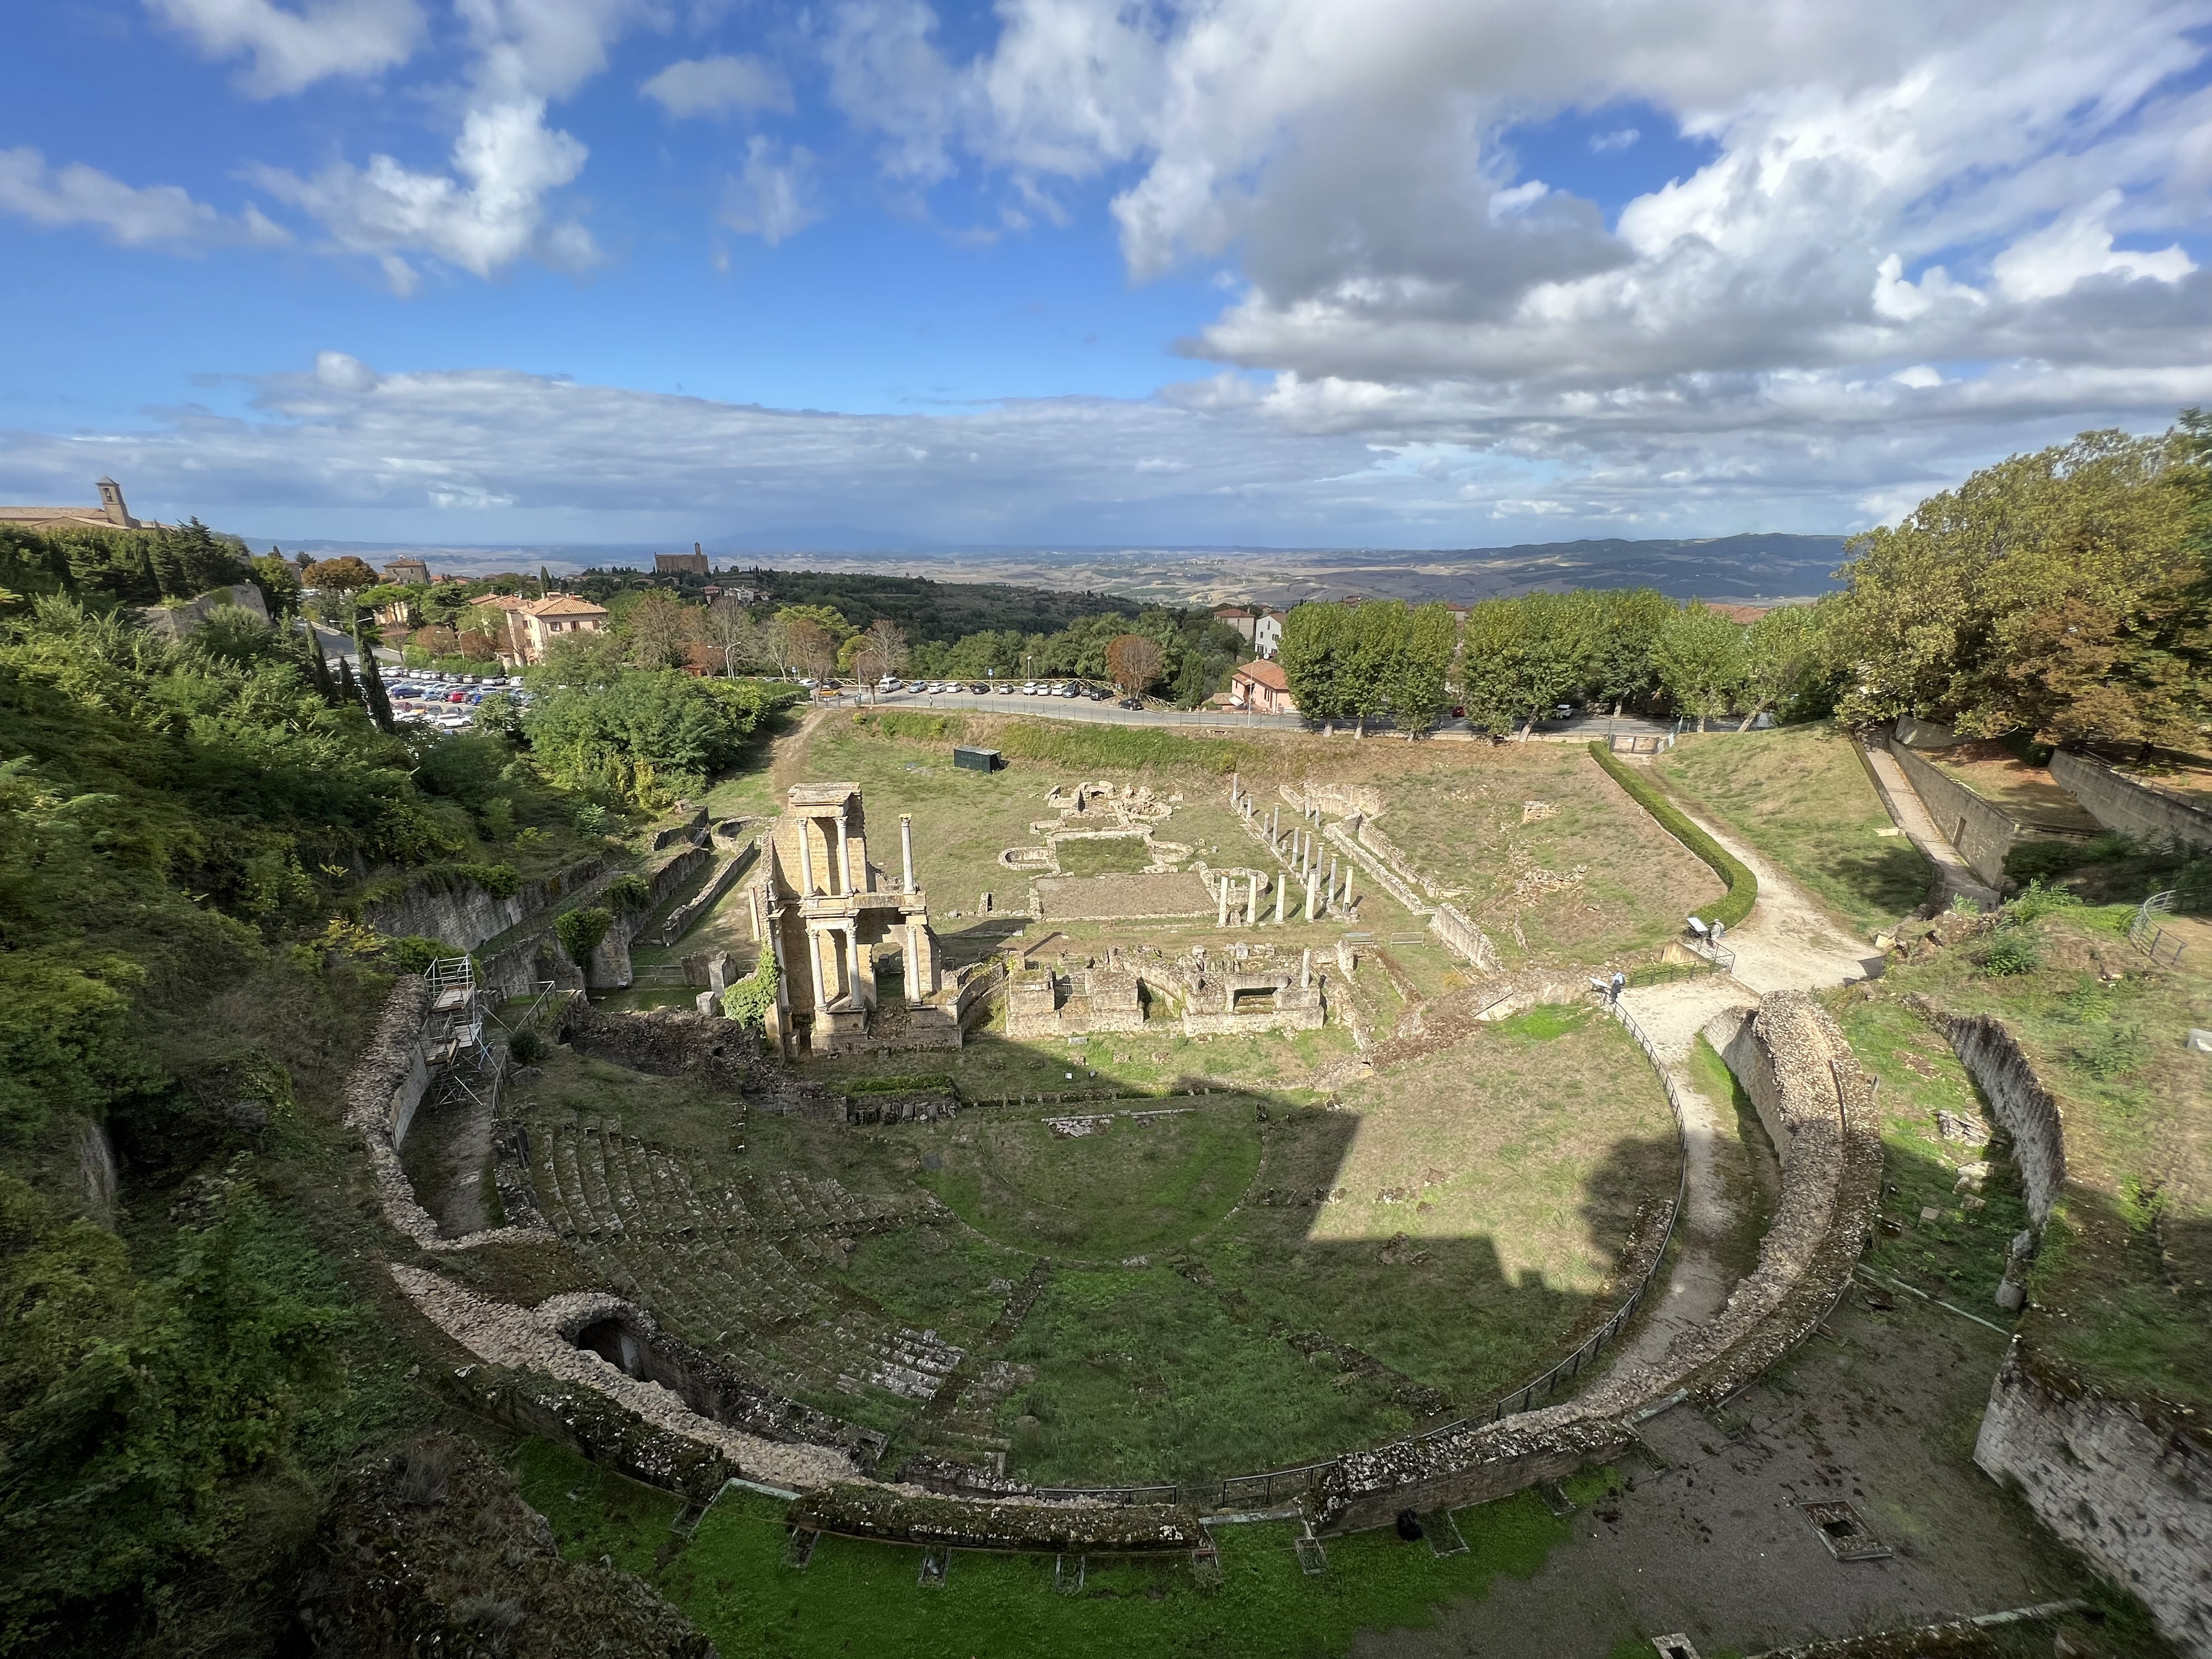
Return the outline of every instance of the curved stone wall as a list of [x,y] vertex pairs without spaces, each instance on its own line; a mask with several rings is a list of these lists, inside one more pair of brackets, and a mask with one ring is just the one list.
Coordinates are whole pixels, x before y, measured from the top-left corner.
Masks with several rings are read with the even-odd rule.
[[[1337,1531],[1387,1523],[1401,1510],[1492,1499],[1620,1454],[1643,1417],[1684,1398],[1716,1401],[1734,1393],[1805,1338],[1832,1307],[1863,1246],[1880,1184],[1880,1141],[1869,1087],[1833,1021],[1807,995],[1779,992],[1741,1030],[1718,1033],[1776,1136],[1784,1185],[1775,1227],[1759,1262],[1711,1323],[1684,1336],[1656,1364],[1620,1366],[1577,1398],[1433,1437],[1413,1437],[1337,1459],[1321,1471],[1314,1495],[1316,1521]],[[644,1311],[609,1295],[557,1297],[534,1310],[489,1302],[435,1274],[394,1265],[390,1271],[418,1308],[447,1334],[490,1365],[585,1387],[684,1443],[707,1449],[745,1478],[802,1492],[838,1488],[839,1530],[861,1527],[880,1508],[904,1528],[920,1514],[906,1500],[930,1498],[921,1488],[863,1483],[866,1503],[852,1496],[861,1471],[847,1451],[809,1443],[797,1445],[715,1420],[724,1408],[706,1396],[720,1368],[656,1334]],[[1166,1516],[1132,1514],[1130,1505],[1011,1495],[993,1500],[930,1501],[929,1526],[979,1547],[1023,1547],[1029,1536],[1118,1538],[1129,1548]],[[577,1009],[574,1035],[617,1048],[654,1070],[702,1067],[732,1078],[752,1069],[737,1053],[702,1054],[701,1039],[715,1022],[611,1017]],[[398,996],[361,1071],[362,1108],[403,1094],[404,1009]],[[625,1320],[656,1353],[633,1374],[573,1340],[597,1321]]]
[[1685,1335],[1656,1364],[1620,1366],[1577,1399],[1436,1438],[1413,1438],[1344,1457],[1322,1490],[1322,1521],[1335,1530],[1382,1525],[1400,1510],[1483,1502],[1617,1455],[1630,1443],[1641,1417],[1681,1397],[1711,1403],[1734,1394],[1805,1339],[1833,1307],[1863,1247],[1881,1183],[1880,1134],[1869,1084],[1830,1016],[1803,993],[1775,993],[1724,1050],[1777,1133],[1783,1188],[1759,1267],[1738,1285],[1715,1321]]
[[2039,1232],[2063,1193],[2067,1174],[2062,1110],[2002,1023],[1987,1016],[1954,1017],[1941,1014],[1919,996],[1907,997],[1906,1005],[1945,1033],[1966,1072],[1988,1101],[2001,1127],[2013,1140],[2031,1219]]

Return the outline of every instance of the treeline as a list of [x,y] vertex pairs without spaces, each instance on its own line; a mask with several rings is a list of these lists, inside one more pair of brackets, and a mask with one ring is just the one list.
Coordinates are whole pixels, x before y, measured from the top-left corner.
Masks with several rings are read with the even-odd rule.
[[75,526],[52,530],[0,524],[0,591],[25,598],[57,594],[70,597],[93,611],[191,599],[214,588],[252,583],[272,614],[295,607],[300,588],[296,570],[278,555],[252,556],[240,540],[213,532],[195,518],[181,527],[153,526],[136,531]]
[[1239,633],[1203,611],[1154,607],[1136,612],[1119,611],[1087,617],[1049,634],[1020,634],[1010,629],[975,633],[947,643],[927,643],[910,648],[908,669],[924,678],[1077,678],[1102,682],[1122,678],[1109,653],[1115,641],[1133,635],[1152,641],[1159,656],[1134,690],[1160,689],[1181,707],[1194,708],[1226,685],[1237,665],[1250,655]]
[[765,591],[772,607],[820,605],[835,609],[857,630],[865,631],[879,620],[893,622],[915,643],[951,642],[980,634],[1054,635],[1087,618],[1103,616],[1136,617],[1140,608],[1134,603],[1109,595],[1052,590],[995,583],[946,583],[927,579],[858,574],[761,570],[747,574],[742,580]]
[[1443,605],[1309,603],[1291,611],[1279,657],[1294,699],[1308,718],[1326,721],[1388,719],[1403,730],[1425,730],[1447,701],[1462,705],[1471,723],[1495,732],[1522,730],[1561,703],[1748,724],[1761,715],[1881,722],[1907,713],[1979,737],[2026,731],[2053,744],[2090,739],[2203,748],[2212,696],[2212,421],[2191,409],[2168,433],[2144,438],[2104,431],[2000,464],[1925,501],[1901,523],[1852,539],[1843,592],[1743,622],[1702,604],[1679,605],[1650,589],[1539,593],[1476,604],[1452,641]]

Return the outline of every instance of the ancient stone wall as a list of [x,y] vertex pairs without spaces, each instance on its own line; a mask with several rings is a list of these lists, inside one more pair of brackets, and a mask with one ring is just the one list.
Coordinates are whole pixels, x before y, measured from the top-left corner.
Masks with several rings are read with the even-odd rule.
[[1903,744],[1891,744],[1891,750],[1940,830],[1951,842],[1982,882],[2002,891],[2007,884],[2003,862],[2020,831],[2011,817]]
[[398,893],[366,903],[362,911],[363,923],[390,937],[429,937],[467,951],[515,927],[605,871],[605,859],[594,853],[546,877],[522,883],[513,896],[502,899],[464,878],[431,876],[416,878]]
[[2054,1388],[2035,1376],[2017,1336],[1992,1389],[1978,1437],[1974,1460],[1994,1478],[2015,1480],[2039,1516],[2060,1537],[2142,1599],[2168,1639],[2195,1659],[2212,1659],[2212,1455],[2198,1431],[2157,1418],[2136,1404]]
[[1657,1363],[1621,1365],[1577,1399],[1427,1438],[1409,1439],[1341,1458],[1321,1487],[1323,1521],[1334,1530],[1383,1525],[1401,1508],[1486,1501],[1617,1454],[1629,1443],[1640,1413],[1675,1395],[1711,1404],[1732,1395],[1804,1340],[1830,1312],[1863,1249],[1881,1187],[1881,1140],[1872,1090],[1831,1017],[1804,993],[1776,992],[1741,1032],[1717,1030],[1754,1092],[1764,1091],[1782,1161],[1782,1193],[1759,1263],[1712,1322],[1679,1340]]
[[2152,782],[2126,776],[2098,758],[2059,750],[2052,755],[2049,769],[2053,780],[2069,790],[2102,826],[2154,845],[2166,848],[2180,845],[2212,849],[2212,811]]
[[1960,1018],[1936,1015],[1922,1002],[1916,1011],[1935,1020],[1948,1036],[1964,1067],[1990,1103],[1998,1122],[2013,1140],[2031,1219],[2040,1231],[2063,1193],[2066,1175],[2063,1114],[2057,1103],[2042,1084],[2028,1060],[2001,1022],[1983,1015]]

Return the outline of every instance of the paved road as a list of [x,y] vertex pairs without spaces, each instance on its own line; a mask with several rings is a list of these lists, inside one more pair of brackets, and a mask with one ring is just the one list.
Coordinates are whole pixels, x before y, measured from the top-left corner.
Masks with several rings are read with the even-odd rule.
[[[1302,716],[1218,709],[1188,711],[1161,708],[1132,711],[1083,699],[966,692],[921,694],[903,691],[860,701],[852,694],[821,701],[818,706],[835,708],[874,707],[982,711],[1106,724],[1200,729],[1239,729],[1279,732],[1316,731]],[[1532,735],[1540,740],[1583,742],[1611,735],[1663,736],[1673,729],[1669,724],[1632,717],[1587,716],[1564,721],[1540,721]],[[1486,740],[1487,734],[1477,732],[1464,720],[1443,722],[1429,736],[1447,740]],[[1387,726],[1369,728],[1369,737],[1396,735]],[[1339,722],[1334,735],[1352,737],[1353,726]]]

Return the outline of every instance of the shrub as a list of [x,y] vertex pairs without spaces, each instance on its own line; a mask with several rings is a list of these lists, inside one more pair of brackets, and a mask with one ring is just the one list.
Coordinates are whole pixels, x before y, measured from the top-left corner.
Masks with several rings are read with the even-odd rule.
[[772,951],[763,951],[755,972],[724,990],[722,1002],[725,1015],[735,1023],[755,1032],[764,1031],[769,1012],[775,1006],[779,975]]
[[2039,965],[2040,957],[2028,940],[2016,936],[2001,938],[1983,951],[1976,959],[1978,966],[1991,976],[2015,976],[2033,971]]
[[486,799],[478,810],[478,816],[486,838],[496,841],[505,841],[515,833],[514,810],[513,801],[505,796],[495,796]]
[[559,917],[555,925],[556,934],[564,951],[577,965],[583,966],[612,926],[614,918],[608,910],[593,906],[570,911]]
[[2107,1026],[2096,1036],[2073,1045],[2069,1051],[2069,1059],[2100,1081],[2116,1081],[2138,1072],[2150,1057],[2149,1046],[2141,1030],[2130,1026]]
[[1674,838],[1716,872],[1727,884],[1728,891],[1720,901],[1700,907],[1693,913],[1709,922],[1717,921],[1735,927],[1749,915],[1758,896],[1754,874],[1658,793],[1641,776],[1620,764],[1603,742],[1592,742],[1589,750],[1601,767]]
[[393,963],[404,972],[416,975],[425,972],[434,960],[463,956],[465,952],[439,939],[427,936],[405,936],[390,940],[386,947],[387,954]]
[[933,714],[905,710],[881,710],[855,714],[853,723],[858,732],[884,738],[921,741],[958,741],[967,737],[969,723],[964,717],[955,714]]
[[455,867],[456,873],[473,883],[496,898],[504,899],[513,897],[519,890],[521,878],[519,871],[509,865],[465,864]]
[[604,807],[594,802],[586,801],[578,805],[574,811],[574,823],[578,830],[588,835],[606,833],[610,824],[609,814]]
[[518,1029],[508,1036],[507,1047],[510,1057],[519,1066],[535,1065],[543,1056],[544,1050],[544,1040],[535,1028],[526,1025]]
[[625,874],[616,878],[605,890],[605,896],[609,907],[617,913],[626,914],[641,911],[650,908],[652,902],[650,887],[644,879],[635,874]]
[[2029,922],[2057,910],[2082,908],[2083,901],[2080,896],[2065,890],[2045,887],[2039,878],[2031,880],[2027,891],[2003,907],[2007,921],[2013,923]]

